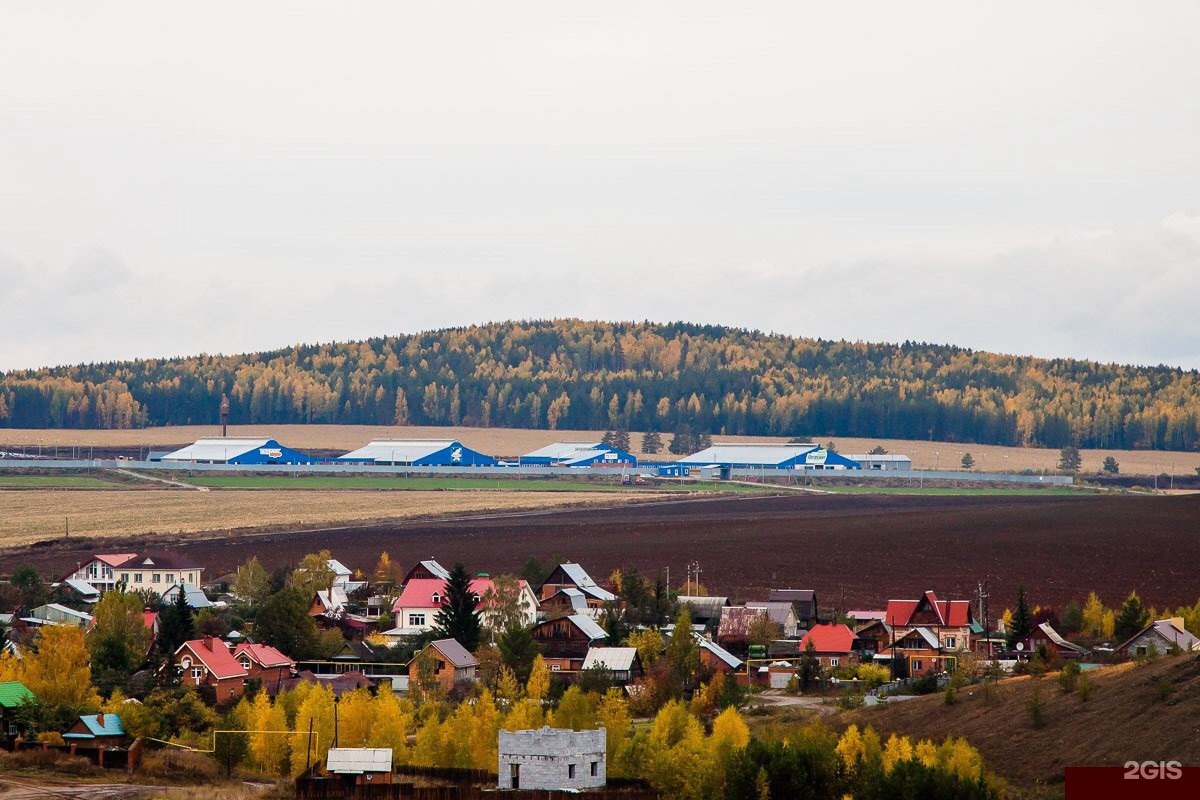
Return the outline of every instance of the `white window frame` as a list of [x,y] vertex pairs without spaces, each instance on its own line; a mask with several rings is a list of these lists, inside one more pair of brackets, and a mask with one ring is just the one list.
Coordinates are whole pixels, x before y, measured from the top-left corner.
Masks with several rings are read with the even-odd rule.
[[840,667],[840,657],[830,657],[829,662],[831,667]]

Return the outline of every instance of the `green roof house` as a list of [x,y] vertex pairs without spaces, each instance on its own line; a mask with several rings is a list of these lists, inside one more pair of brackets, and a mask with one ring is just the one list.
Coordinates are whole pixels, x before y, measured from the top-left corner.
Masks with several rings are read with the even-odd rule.
[[32,692],[22,683],[18,681],[0,682],[0,738],[13,739],[22,732],[15,713],[22,704],[34,702],[36,698]]

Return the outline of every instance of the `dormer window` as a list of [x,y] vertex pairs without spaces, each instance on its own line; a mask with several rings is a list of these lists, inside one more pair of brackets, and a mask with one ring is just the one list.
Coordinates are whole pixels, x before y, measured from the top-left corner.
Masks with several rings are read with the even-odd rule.
[[431,599],[433,605],[441,605],[441,597],[439,593],[434,593]]

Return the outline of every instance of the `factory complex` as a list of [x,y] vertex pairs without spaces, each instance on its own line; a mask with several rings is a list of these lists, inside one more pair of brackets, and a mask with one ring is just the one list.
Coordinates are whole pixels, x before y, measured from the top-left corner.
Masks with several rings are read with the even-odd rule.
[[151,461],[178,464],[220,464],[252,467],[259,465],[309,465],[322,464],[403,467],[538,467],[624,470],[642,468],[655,471],[660,477],[726,476],[733,469],[808,471],[870,470],[875,471],[911,470],[911,461],[905,456],[843,455],[814,443],[718,443],[676,459],[646,460],[628,451],[599,441],[569,441],[550,444],[515,458],[501,459],[473,449],[456,439],[378,439],[352,451],[333,457],[318,457],[285,446],[270,437],[215,437],[202,439],[172,452],[153,454]]

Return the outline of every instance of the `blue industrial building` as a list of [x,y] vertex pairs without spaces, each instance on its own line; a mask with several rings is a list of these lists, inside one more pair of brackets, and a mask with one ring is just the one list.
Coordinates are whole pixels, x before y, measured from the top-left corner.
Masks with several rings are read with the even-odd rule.
[[319,463],[317,459],[299,451],[285,447],[272,438],[216,437],[197,441],[191,445],[161,456],[160,460],[166,462],[180,462],[247,465],[285,464],[290,465]]
[[810,443],[792,444],[720,443],[680,459],[675,463],[692,466],[717,466],[725,469],[742,468],[803,470],[861,470],[859,463],[837,453]]
[[397,439],[393,440],[374,440],[363,447],[339,457],[337,462],[350,463],[411,466],[496,466],[498,462],[492,457],[466,447],[458,440],[419,440]]
[[545,446],[520,457],[520,465],[538,465],[572,467],[636,467],[639,459],[631,453],[599,442],[559,442]]
[[598,448],[574,451],[555,463],[554,466],[573,467],[638,467],[638,458],[629,452],[606,446],[602,446]]
[[572,454],[581,451],[594,450],[605,446],[599,441],[592,441],[584,442],[557,442],[537,449],[520,457],[520,465],[550,465],[559,463]]

